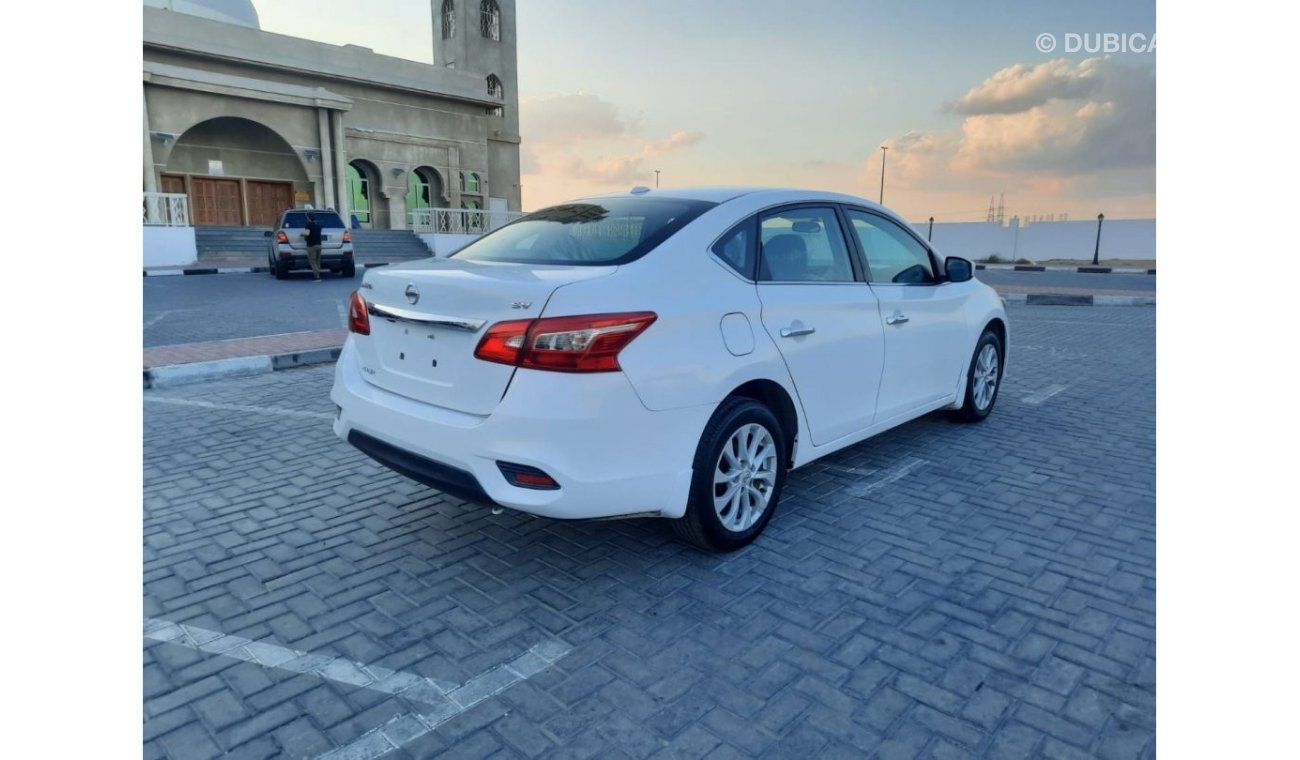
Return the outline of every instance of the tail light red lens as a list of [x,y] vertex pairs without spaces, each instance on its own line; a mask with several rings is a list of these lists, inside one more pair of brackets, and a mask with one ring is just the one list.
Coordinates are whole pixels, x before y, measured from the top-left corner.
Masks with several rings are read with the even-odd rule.
[[347,243],[352,242],[351,230],[348,230],[343,233],[342,242]]
[[521,348],[523,347],[528,329],[537,320],[514,320],[491,325],[475,350],[475,357],[488,361],[513,365],[518,363]]
[[354,291],[351,296],[349,305],[348,326],[350,332],[362,335],[370,335],[370,327],[367,304],[359,291]]
[[277,243],[282,244],[287,244],[290,242],[286,232],[281,230],[277,232],[276,239]]
[[631,312],[623,313],[586,315],[502,322],[491,326],[474,353],[479,359],[534,369],[568,372],[604,372],[621,370],[617,360],[618,353],[658,318],[654,312]]

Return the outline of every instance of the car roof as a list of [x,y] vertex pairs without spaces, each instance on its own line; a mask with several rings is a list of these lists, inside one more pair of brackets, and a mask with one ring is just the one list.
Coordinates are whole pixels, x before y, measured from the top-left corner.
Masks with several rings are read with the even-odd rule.
[[625,191],[589,196],[576,200],[589,200],[613,198],[650,198],[696,200],[720,204],[744,196],[760,196],[755,199],[775,204],[779,203],[809,201],[824,201],[850,204],[883,211],[891,215],[897,215],[877,203],[861,197],[829,191],[802,188],[737,186],[702,186],[698,187],[678,187],[658,189],[635,188]]

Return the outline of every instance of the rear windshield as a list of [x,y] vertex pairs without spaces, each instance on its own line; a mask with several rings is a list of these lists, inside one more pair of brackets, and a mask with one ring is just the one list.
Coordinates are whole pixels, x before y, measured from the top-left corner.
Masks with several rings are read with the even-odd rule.
[[[314,211],[315,218],[322,228],[341,228],[346,227],[337,213],[325,211]],[[308,212],[301,212],[295,211],[286,214],[282,223],[282,228],[305,228],[308,221]]]
[[717,204],[711,202],[666,198],[613,198],[580,202],[551,207],[534,212],[479,239],[452,255],[459,259],[537,264],[578,265],[617,265],[633,261],[660,244],[702,213]]

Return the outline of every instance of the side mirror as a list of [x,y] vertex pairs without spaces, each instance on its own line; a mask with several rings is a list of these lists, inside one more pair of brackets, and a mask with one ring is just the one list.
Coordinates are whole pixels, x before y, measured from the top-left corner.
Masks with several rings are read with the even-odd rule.
[[948,281],[953,282],[964,282],[972,279],[974,267],[970,261],[959,257],[947,257],[945,260],[945,268]]
[[273,233],[271,230],[266,230],[268,231],[264,231],[264,237],[271,237]]

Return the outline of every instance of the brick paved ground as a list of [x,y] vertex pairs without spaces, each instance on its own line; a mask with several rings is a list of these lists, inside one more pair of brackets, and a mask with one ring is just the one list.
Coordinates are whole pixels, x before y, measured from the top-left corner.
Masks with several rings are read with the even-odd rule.
[[[963,426],[930,416],[792,473],[779,513],[756,545],[723,558],[685,548],[659,521],[564,523],[467,506],[384,470],[331,435],[330,366],[144,393],[144,615],[333,658],[340,657],[456,685],[513,659],[543,641],[563,641],[572,651],[548,668],[489,697],[385,757],[957,757],[1142,758],[1154,756],[1154,308],[1014,307],[1011,367],[997,410],[984,425]],[[353,742],[396,717],[428,709],[416,699],[161,641],[144,641],[145,758],[312,757]]]

